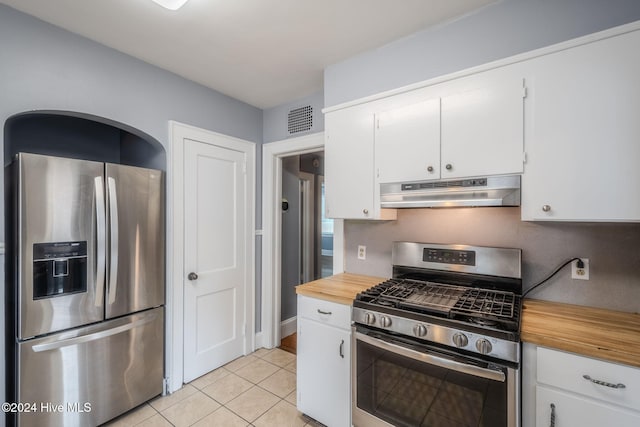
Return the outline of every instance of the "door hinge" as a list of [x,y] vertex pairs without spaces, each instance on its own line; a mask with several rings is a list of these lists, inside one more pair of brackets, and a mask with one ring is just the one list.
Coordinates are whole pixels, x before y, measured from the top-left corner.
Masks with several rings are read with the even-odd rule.
[[243,174],[246,174],[247,170],[247,163],[246,161],[247,160],[243,161]]
[[526,98],[528,94],[527,87],[525,86],[521,89],[523,89],[522,96],[524,98]]
[[169,378],[167,377],[166,376],[163,380],[162,395],[165,396],[169,394]]
[[376,129],[380,129],[379,122],[379,118],[376,118]]
[[527,153],[525,152],[521,153],[523,154],[522,159],[523,163],[526,163],[527,161]]
[[248,332],[247,331],[247,323],[244,323],[243,326],[243,334],[245,335],[242,335],[246,337]]

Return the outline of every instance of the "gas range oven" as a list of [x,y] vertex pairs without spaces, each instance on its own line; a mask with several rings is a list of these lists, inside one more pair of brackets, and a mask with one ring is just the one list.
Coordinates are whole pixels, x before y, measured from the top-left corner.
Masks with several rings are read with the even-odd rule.
[[353,305],[353,382],[353,425],[357,427],[370,426],[467,426],[520,427],[520,324],[522,300],[521,249],[395,242],[392,251],[393,277],[357,295]]

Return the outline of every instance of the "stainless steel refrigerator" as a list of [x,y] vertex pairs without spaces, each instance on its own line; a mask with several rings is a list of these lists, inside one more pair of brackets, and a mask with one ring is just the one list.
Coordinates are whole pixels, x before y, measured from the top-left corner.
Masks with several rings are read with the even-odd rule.
[[31,408],[21,407],[14,420],[21,426],[94,426],[105,422],[161,393],[163,388],[164,344],[165,252],[164,225],[164,179],[161,171],[121,165],[24,153],[19,153],[12,165],[14,217],[13,250],[17,256],[14,268],[12,290],[14,339],[12,361],[14,377],[9,388],[15,402],[34,404]]

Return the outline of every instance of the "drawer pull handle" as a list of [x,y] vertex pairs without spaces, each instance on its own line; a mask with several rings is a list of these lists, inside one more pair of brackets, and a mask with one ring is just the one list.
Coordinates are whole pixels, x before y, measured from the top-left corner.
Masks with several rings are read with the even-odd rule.
[[556,419],[555,410],[555,404],[551,402],[550,407],[551,411],[550,416],[550,427],[555,427],[555,417]]
[[611,388],[618,389],[623,389],[627,387],[625,385],[621,383],[615,384],[595,379],[593,379],[588,375],[583,375],[583,378],[595,384]]
[[344,340],[341,340],[341,343],[339,347],[339,353],[340,357],[344,359]]
[[317,311],[319,314],[326,315],[330,315],[333,313],[329,311],[325,311],[318,309],[317,309]]

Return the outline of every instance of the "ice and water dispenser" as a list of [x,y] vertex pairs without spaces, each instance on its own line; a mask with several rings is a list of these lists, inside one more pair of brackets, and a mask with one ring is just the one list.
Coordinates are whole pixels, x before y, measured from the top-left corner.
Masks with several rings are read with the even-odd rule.
[[87,291],[87,241],[39,243],[33,245],[33,299],[39,299]]

